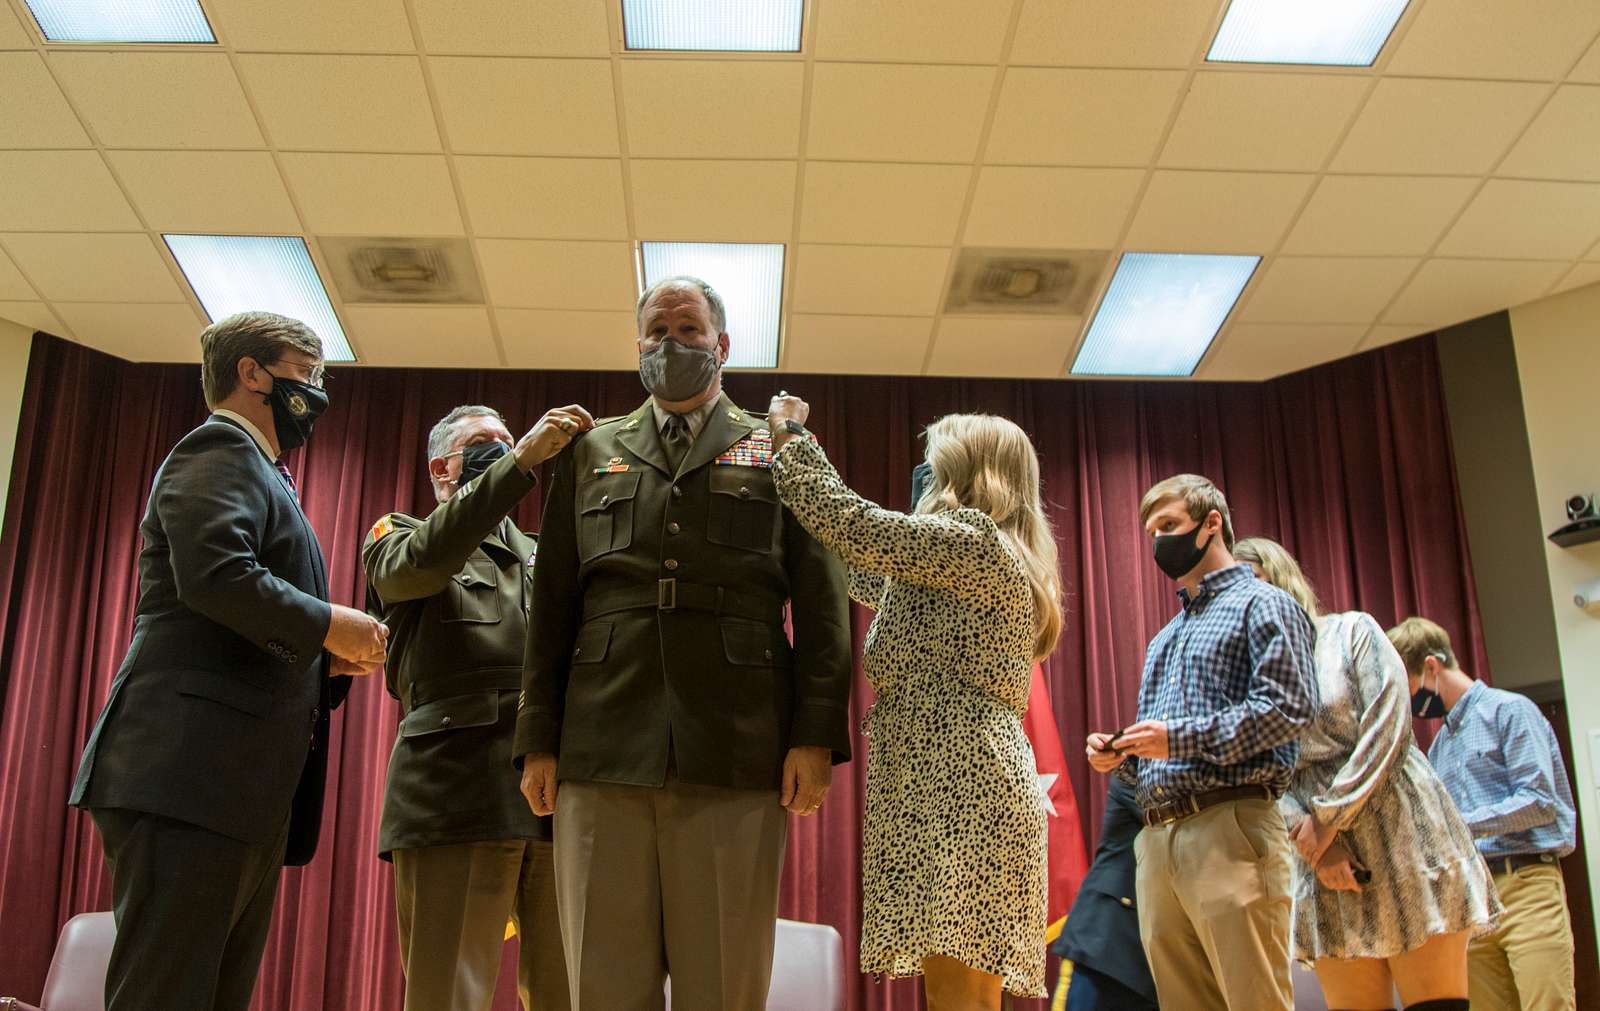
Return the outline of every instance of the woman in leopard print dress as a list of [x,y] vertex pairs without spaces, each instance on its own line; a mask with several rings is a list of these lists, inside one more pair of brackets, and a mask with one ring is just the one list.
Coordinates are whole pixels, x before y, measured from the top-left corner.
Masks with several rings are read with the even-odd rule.
[[924,977],[930,1009],[999,1008],[1002,989],[1019,996],[1043,996],[1046,916],[1046,822],[1034,757],[1022,725],[1033,661],[1051,652],[1062,628],[1055,543],[1040,503],[1037,457],[1025,433],[1009,420],[985,415],[947,415],[927,429],[931,483],[910,515],[880,508],[847,488],[814,439],[786,432],[785,420],[803,421],[809,409],[796,398],[781,395],[772,402],[776,484],[783,502],[814,536],[849,565],[851,597],[876,611],[864,647],[864,669],[878,697],[868,718],[870,739],[864,835],[862,972]]

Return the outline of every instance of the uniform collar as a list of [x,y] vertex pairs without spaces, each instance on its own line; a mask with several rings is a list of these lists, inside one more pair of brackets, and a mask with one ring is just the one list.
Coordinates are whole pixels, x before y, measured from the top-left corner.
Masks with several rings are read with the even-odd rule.
[[[692,410],[681,414],[688,426],[692,440],[698,437],[712,413],[718,406],[722,398],[720,394]],[[663,408],[652,398],[650,402],[656,426],[658,432],[663,431],[674,412],[669,412]]]

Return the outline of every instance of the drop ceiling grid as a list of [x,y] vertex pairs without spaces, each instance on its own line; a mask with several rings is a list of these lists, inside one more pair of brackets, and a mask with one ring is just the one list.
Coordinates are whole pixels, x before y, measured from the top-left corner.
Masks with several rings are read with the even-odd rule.
[[[609,52],[601,53],[598,34],[585,27],[579,35],[563,36],[554,48],[559,51],[532,51],[525,39],[507,47],[474,30],[485,40],[477,49],[495,48],[495,52],[464,51],[459,41],[444,45],[451,59],[568,61],[608,59],[616,120],[622,186],[619,194],[627,242],[663,237],[641,234],[637,204],[639,182],[634,169],[639,162],[663,160],[631,152],[625,89],[628,67],[647,60],[704,64],[797,63],[804,68],[799,97],[798,145],[793,158],[771,158],[772,152],[754,152],[749,155],[717,156],[731,163],[793,161],[792,215],[786,223],[788,246],[785,265],[783,330],[780,343],[780,366],[790,361],[790,331],[794,329],[795,316],[804,314],[796,297],[805,295],[807,167],[819,161],[812,130],[817,109],[814,103],[816,76],[820,67],[860,67],[860,73],[872,68],[992,68],[978,129],[975,155],[962,161],[952,157],[956,153],[946,138],[926,149],[936,157],[931,161],[918,161],[923,152],[894,151],[892,161],[842,161],[840,168],[856,165],[875,167],[863,178],[894,178],[899,165],[963,166],[969,173],[957,210],[952,192],[949,206],[934,210],[934,214],[954,214],[958,229],[950,245],[921,246],[923,253],[939,247],[947,253],[939,292],[941,304],[955,261],[954,252],[969,239],[985,170],[1002,167],[989,161],[992,140],[1010,72],[1035,69],[1092,72],[1142,70],[1184,74],[1184,85],[1165,118],[1159,141],[1146,164],[1132,168],[1140,173],[1139,185],[1124,215],[1110,263],[1126,249],[1164,152],[1184,115],[1185,99],[1200,74],[1217,81],[1224,75],[1254,75],[1266,81],[1269,75],[1287,75],[1286,87],[1302,80],[1309,85],[1316,78],[1357,77],[1366,80],[1358,101],[1337,130],[1337,136],[1316,167],[1289,176],[1304,176],[1308,181],[1286,226],[1276,231],[1275,242],[1261,251],[1262,263],[1225,329],[1195,371],[1206,378],[1227,378],[1224,374],[1210,375],[1208,368],[1225,345],[1234,319],[1241,317],[1275,263],[1289,255],[1284,249],[1325,179],[1376,174],[1379,177],[1442,178],[1427,172],[1355,172],[1335,168],[1338,157],[1371,102],[1381,80],[1460,81],[1477,79],[1459,75],[1461,59],[1452,60],[1449,39],[1442,40],[1438,28],[1427,41],[1431,48],[1427,59],[1414,58],[1406,47],[1409,31],[1433,9],[1433,24],[1447,25],[1451,19],[1445,16],[1457,0],[1413,0],[1373,68],[1314,68],[1293,66],[1206,64],[1205,53],[1225,10],[1223,2],[1190,0],[1181,32],[1190,42],[1190,55],[1185,65],[1161,56],[1147,47],[1138,55],[1137,48],[1145,43],[1131,34],[1138,26],[1106,23],[1104,30],[1134,55],[1118,60],[1114,47],[1106,47],[1113,55],[1097,62],[1095,54],[1041,48],[1036,39],[1027,39],[1027,52],[1013,62],[1013,55],[1025,48],[1022,34],[1027,26],[1059,15],[1048,7],[1050,0],[990,0],[989,7],[1007,18],[1003,32],[990,22],[974,27],[971,40],[960,34],[966,31],[962,14],[969,16],[974,7],[944,0],[919,8],[930,18],[930,23],[916,27],[912,48],[896,47],[894,24],[885,16],[837,6],[849,0],[808,0],[802,52],[798,54],[628,53],[621,47],[620,0],[610,0],[606,5],[606,26],[609,32]],[[266,40],[254,37],[244,44],[230,34],[232,14],[259,7],[264,0],[205,0],[219,43],[216,47],[151,46],[92,47],[91,51],[112,53],[226,53],[229,70],[239,85],[254,122],[248,126],[262,134],[260,150],[269,157],[304,236],[320,266],[323,264],[304,195],[298,187],[309,184],[303,169],[297,178],[284,156],[281,140],[270,128],[239,58],[240,53],[345,57],[370,70],[385,60],[393,62],[396,56],[418,60],[441,151],[439,158],[448,177],[448,193],[439,191],[438,200],[449,200],[456,209],[481,275],[484,254],[478,239],[482,223],[473,221],[472,202],[461,175],[464,156],[452,148],[448,113],[434,77],[431,57],[439,54],[429,44],[430,25],[424,25],[421,9],[433,0],[347,0],[337,6],[344,21],[315,26],[302,32],[268,32]],[[1562,90],[1570,101],[1589,98],[1571,90],[1596,88],[1584,71],[1593,53],[1600,52],[1600,32],[1587,12],[1566,12],[1564,26],[1574,31],[1581,24],[1590,37],[1574,36],[1576,43],[1561,42],[1559,33],[1544,27],[1541,50],[1533,56],[1523,55],[1503,62],[1500,70],[1485,71],[1484,82],[1503,88],[1536,83],[1542,87],[1541,97],[1503,148],[1485,153],[1493,157],[1483,173],[1462,177],[1475,180],[1468,198],[1435,237],[1415,269],[1386,304],[1363,339],[1363,346],[1381,332],[1389,336],[1394,327],[1386,318],[1429,263],[1438,259],[1441,246],[1477,201],[1488,179],[1521,180],[1523,179],[1581,184],[1600,191],[1600,180],[1550,178],[1548,175],[1501,174],[1519,145]],[[6,0],[32,48],[9,50],[34,53],[47,69],[53,86],[59,91],[137,225],[156,245],[193,311],[200,308],[160,239],[159,223],[135,200],[136,190],[117,169],[115,152],[143,150],[106,143],[106,138],[90,127],[90,117],[58,71],[54,55],[83,53],[91,47],[61,46],[41,42],[22,0]],[[905,238],[934,241],[940,233],[938,228],[889,234],[868,232],[863,225],[861,234],[849,235],[839,223],[849,218],[837,218],[827,234],[827,246],[871,248],[885,255],[904,244],[908,252],[916,243],[904,243]],[[381,15],[383,24],[390,26],[397,10],[409,32],[412,49],[402,47],[397,32],[384,32],[370,48],[349,45],[357,15]],[[1128,166],[1110,166],[1117,159],[1085,157],[1081,150],[1063,153],[1060,161],[1041,161],[1037,166],[1007,161],[1004,167],[1072,170],[1118,169],[1128,171]],[[1558,257],[1565,267],[1542,291],[1559,290],[1566,277],[1586,277],[1591,272],[1581,266],[1600,257],[1600,235],[1576,258]],[[1063,337],[1064,358],[1039,370],[1038,375],[1066,375],[1088,321],[1062,320],[1063,326],[1077,328]],[[929,341],[921,350],[919,361],[907,361],[905,372],[928,373],[937,350],[944,319],[936,310]],[[842,20],[834,23],[860,23],[869,26],[844,48],[829,41],[829,11]],[[561,239],[562,241],[617,241],[586,225],[583,235],[545,235],[536,221],[522,237],[527,239]],[[477,363],[483,365],[511,365],[494,301],[487,308],[498,361]],[[1553,67],[1550,54],[1571,49],[1567,67],[1549,77],[1528,77],[1528,70]],[[940,176],[924,171],[920,175],[909,171],[897,175],[905,180],[905,189],[918,194],[942,192],[938,187],[917,186],[917,179],[932,179]],[[42,229],[14,225],[3,198],[0,197],[0,246],[5,244],[5,233]],[[362,344],[358,334],[350,335],[366,361],[383,364],[383,349],[370,339]],[[1478,232],[1480,248],[1491,250],[1496,235],[1493,216],[1480,212],[1474,220],[1490,222],[1486,230]],[[1538,172],[1561,164],[1537,153],[1512,164],[1514,169],[1533,164]],[[531,166],[538,163],[554,166],[561,160],[551,155],[499,155]],[[375,201],[369,219],[379,224],[400,208]],[[1483,30],[1463,28],[1462,52],[1481,45]],[[551,7],[591,21],[593,16],[574,7],[580,0],[567,0]],[[342,158],[376,153],[395,158],[397,151],[320,153],[321,158]],[[1396,249],[1386,253],[1316,253],[1327,260],[1349,256],[1399,255]],[[989,42],[976,40],[1002,39],[995,61],[975,57],[990,52]],[[7,148],[0,156],[28,151],[66,151],[66,148]],[[1161,173],[1205,172],[1208,169],[1160,166]],[[1416,65],[1417,73],[1391,73],[1391,64]],[[1109,282],[1110,269],[1099,280],[1092,307]],[[54,230],[95,232],[76,221]],[[1448,260],[1499,260],[1488,256],[1448,256]],[[1261,172],[1268,167],[1253,164],[1232,171]],[[58,309],[35,288],[51,313],[62,317]],[[263,24],[253,13],[254,22],[239,16],[237,24]],[[1165,43],[1167,53],[1174,55],[1171,30]],[[837,370],[852,371],[848,360],[839,360]],[[1572,240],[1587,239],[1587,234],[1567,236],[1569,254]],[[851,314],[828,312],[835,323]],[[330,296],[342,311],[338,292],[330,288]],[[438,13],[430,7],[429,16],[436,19],[429,23],[436,29]],[[1539,251],[1529,247],[1519,251],[1519,257]],[[896,5],[908,11],[918,7],[907,2]],[[1017,199],[1026,199],[1026,192],[1011,191]],[[851,178],[851,171],[835,172],[841,178]],[[929,94],[929,102],[939,102],[942,96]],[[1251,116],[1251,109],[1240,109],[1239,116]],[[408,148],[410,143],[396,142],[394,148]],[[908,310],[904,318],[910,320],[915,315]],[[1059,17],[1082,17],[1080,12]],[[1209,14],[1202,14],[1201,7],[1209,7]],[[420,160],[428,155],[407,155]],[[0,47],[6,36],[0,31]],[[63,139],[71,130],[59,132]]]

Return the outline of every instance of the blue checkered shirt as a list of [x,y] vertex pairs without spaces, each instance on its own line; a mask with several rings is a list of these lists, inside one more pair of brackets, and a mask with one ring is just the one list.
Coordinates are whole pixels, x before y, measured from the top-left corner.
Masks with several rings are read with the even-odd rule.
[[1488,858],[1549,853],[1564,857],[1574,850],[1576,839],[1576,811],[1554,730],[1533,701],[1522,695],[1475,682],[1448,712],[1428,754],[1430,760],[1472,832],[1480,852]]
[[1182,609],[1148,646],[1139,694],[1138,720],[1157,719],[1168,724],[1168,760],[1127,759],[1118,769],[1125,779],[1136,783],[1139,806],[1148,809],[1203,792],[1258,783],[1280,793],[1288,787],[1298,754],[1298,739],[1311,722],[1318,700],[1314,663],[1315,630],[1303,609],[1288,594],[1255,577],[1249,565],[1239,564],[1206,575],[1192,600],[1184,588],[1178,594]]

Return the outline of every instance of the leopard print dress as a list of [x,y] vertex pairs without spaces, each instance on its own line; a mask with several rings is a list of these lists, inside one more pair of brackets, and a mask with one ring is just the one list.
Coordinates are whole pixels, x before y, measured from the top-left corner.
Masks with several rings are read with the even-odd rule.
[[863,864],[864,909],[860,961],[863,973],[919,976],[923,959],[940,954],[1001,978],[1006,991],[1022,997],[1045,996],[1046,811],[1033,753],[1021,723],[1029,689],[1035,632],[1032,603],[1022,564],[989,516],[972,508],[925,516],[886,511],[847,488],[814,439],[793,438],[778,453],[773,468],[782,501],[815,538],[849,564],[851,597],[876,611],[864,647],[863,667],[878,697],[866,720],[869,734]]

